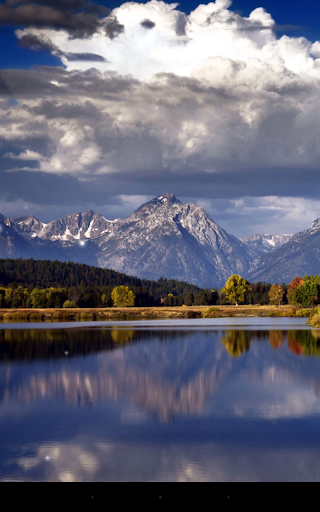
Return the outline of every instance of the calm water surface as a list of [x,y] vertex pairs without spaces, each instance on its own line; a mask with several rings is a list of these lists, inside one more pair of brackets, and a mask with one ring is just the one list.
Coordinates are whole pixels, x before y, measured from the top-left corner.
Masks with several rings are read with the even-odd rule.
[[0,324],[0,481],[61,481],[65,482],[128,481],[209,481],[213,482],[302,481],[320,481],[320,331],[305,327],[306,319],[237,318],[231,319],[125,322],[95,322],[60,324]]

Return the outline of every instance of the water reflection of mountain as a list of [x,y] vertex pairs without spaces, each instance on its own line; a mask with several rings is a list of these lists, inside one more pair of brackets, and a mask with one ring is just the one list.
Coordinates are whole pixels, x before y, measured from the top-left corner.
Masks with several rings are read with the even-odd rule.
[[[28,403],[47,398],[52,398],[80,406],[95,404],[106,398],[123,399],[165,422],[180,414],[193,414],[202,411],[209,398],[215,396],[229,381],[238,382],[242,375],[250,376],[252,388],[263,382],[279,382],[279,386],[293,381],[316,393],[320,386],[319,360],[315,358],[299,358],[287,350],[273,350],[284,345],[288,334],[282,331],[190,331],[184,330],[142,331],[131,329],[96,329],[24,331],[21,340],[19,331],[10,331],[2,350],[2,358],[6,361],[0,374],[0,401],[4,404],[16,399]],[[22,364],[8,363],[10,356],[12,360],[32,359],[32,369]],[[289,331],[288,340],[302,340],[300,333],[309,331]],[[234,395],[228,397],[228,403],[235,405]],[[93,356],[77,358],[69,356],[84,354]],[[50,361],[43,361],[46,357],[56,358]],[[35,356],[41,359],[38,364]]]
[[[118,346],[118,350],[99,353],[93,358],[82,359],[81,368],[77,363],[77,359],[66,359],[54,362],[44,369],[43,364],[33,364],[33,373],[24,375],[19,374],[19,365],[11,365],[11,371],[0,383],[0,400],[4,403],[16,398],[28,403],[45,398],[53,397],[75,405],[85,406],[100,401],[106,397],[117,399],[121,397],[155,415],[163,421],[168,421],[173,417],[182,413],[194,413],[202,410],[206,401],[216,390],[229,368],[229,357],[220,342],[220,334],[216,332],[203,334],[185,331],[160,331],[156,333],[133,331],[123,331],[122,335],[113,333],[119,343],[119,337],[144,340],[149,342]],[[163,343],[164,339],[171,343]]]

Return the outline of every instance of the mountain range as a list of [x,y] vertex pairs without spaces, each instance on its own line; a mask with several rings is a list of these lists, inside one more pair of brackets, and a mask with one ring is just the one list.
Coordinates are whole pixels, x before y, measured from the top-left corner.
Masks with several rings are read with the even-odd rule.
[[206,288],[221,287],[232,273],[239,274],[252,282],[265,281],[276,283],[289,282],[298,275],[319,274],[320,262],[320,219],[316,220],[310,228],[296,234],[275,235],[265,234],[256,234],[249,238],[239,239],[229,234],[211,219],[204,209],[192,203],[184,204],[176,198],[174,194],[165,193],[142,205],[125,219],[110,220],[92,211],[71,214],[61,219],[44,223],[32,216],[11,219],[0,214],[0,258],[29,258],[79,262],[111,269],[142,278],[156,280],[162,277],[186,281]]

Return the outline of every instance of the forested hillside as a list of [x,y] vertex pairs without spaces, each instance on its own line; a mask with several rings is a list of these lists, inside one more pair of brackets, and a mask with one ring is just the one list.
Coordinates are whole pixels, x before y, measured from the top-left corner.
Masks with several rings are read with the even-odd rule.
[[[0,307],[61,307],[67,299],[76,302],[77,306],[82,307],[112,306],[111,293],[114,287],[124,285],[129,287],[135,293],[135,306],[177,305],[208,304],[215,304],[218,299],[218,292],[211,290],[203,290],[194,285],[170,279],[160,278],[157,282],[138,278],[107,269],[71,262],[65,263],[58,261],[24,259],[0,259],[0,285],[3,289],[3,297],[2,302],[0,292]],[[46,290],[41,301],[38,293],[32,293],[35,289]],[[11,288],[11,292],[4,293],[5,288]]]

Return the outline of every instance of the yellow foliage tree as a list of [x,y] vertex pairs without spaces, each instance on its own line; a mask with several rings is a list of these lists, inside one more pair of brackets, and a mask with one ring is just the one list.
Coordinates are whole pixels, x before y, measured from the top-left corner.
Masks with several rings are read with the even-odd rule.
[[279,307],[283,298],[284,292],[284,291],[280,285],[274,284],[271,287],[269,292],[268,293],[269,301],[271,305],[279,305]]
[[130,307],[134,306],[135,299],[135,295],[133,294],[132,290],[129,289],[129,287],[123,285],[121,286],[116,287],[112,290],[111,297],[115,307]]
[[244,279],[242,279],[240,275],[234,275],[236,274],[230,276],[221,292],[225,297],[227,302],[232,303],[238,305],[238,303],[244,302],[245,293],[246,293],[252,290],[248,282]]
[[252,334],[250,331],[229,331],[223,335],[221,341],[225,347],[230,356],[235,357],[239,357],[245,352],[249,350],[251,342]]

